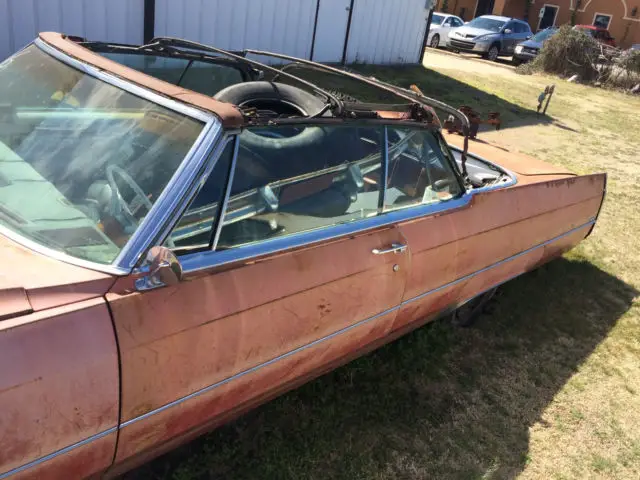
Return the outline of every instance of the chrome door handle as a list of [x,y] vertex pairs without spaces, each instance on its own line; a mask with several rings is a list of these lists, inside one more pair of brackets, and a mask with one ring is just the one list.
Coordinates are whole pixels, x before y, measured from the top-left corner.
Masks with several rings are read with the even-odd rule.
[[398,254],[400,253],[404,253],[407,249],[407,245],[397,244],[398,243],[393,243],[389,249],[382,250],[378,249],[374,249],[373,248],[372,253],[376,255],[382,255],[392,253]]

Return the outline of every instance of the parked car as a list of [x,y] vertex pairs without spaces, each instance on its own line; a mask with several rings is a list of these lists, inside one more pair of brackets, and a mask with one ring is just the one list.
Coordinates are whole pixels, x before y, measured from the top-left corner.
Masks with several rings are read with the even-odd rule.
[[[2,256],[0,283],[0,473],[1,479],[113,477],[271,398],[434,319],[486,298],[496,287],[564,253],[591,233],[604,197],[606,175],[579,175],[525,156],[478,144],[476,154],[466,153],[467,138],[442,134],[435,106],[465,124],[468,119],[456,109],[408,90],[305,60],[250,50],[235,54],[185,40],[158,37],[143,47],[89,41],[46,32],[0,67],[0,249]],[[310,81],[319,69],[393,95],[393,107],[343,100],[332,75],[332,91]],[[260,64],[246,55],[264,55],[308,70],[309,76]]]
[[610,34],[608,30],[603,28],[590,25],[575,25],[574,29],[582,32],[592,37],[602,44],[612,47],[616,47],[616,43],[614,38]]
[[516,47],[513,56],[513,63],[516,65],[533,60],[539,53],[545,42],[555,34],[559,30],[555,27],[551,27],[546,29],[542,30],[537,33],[530,39],[520,43]]
[[444,13],[434,13],[432,19],[430,30],[428,36],[428,44],[434,49],[446,44],[450,31],[455,28],[461,27],[464,23],[460,17]]
[[532,34],[529,24],[523,21],[507,17],[484,15],[449,33],[448,47],[454,51],[464,51],[478,53],[493,61],[497,60],[499,56],[508,56],[513,54],[516,44],[530,38]]

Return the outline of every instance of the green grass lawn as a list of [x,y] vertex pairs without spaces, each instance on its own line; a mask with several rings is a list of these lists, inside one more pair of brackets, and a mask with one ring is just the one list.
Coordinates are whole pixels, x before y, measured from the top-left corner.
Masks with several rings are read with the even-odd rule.
[[[436,322],[263,406],[236,421],[127,475],[128,479],[257,479],[536,478],[640,478],[640,241],[640,98],[540,77],[521,77],[503,68],[494,75],[475,71],[473,62],[453,59],[442,67],[385,68],[359,67],[362,71],[405,87],[415,82],[425,93],[457,106],[467,104],[483,112],[500,111],[505,122],[503,130],[481,132],[480,139],[521,151],[581,173],[604,171],[609,172],[609,195],[593,236],[568,255],[504,286],[492,307],[473,328],[459,329],[444,321]],[[555,82],[559,84],[547,118],[535,115],[536,98],[545,85]]]

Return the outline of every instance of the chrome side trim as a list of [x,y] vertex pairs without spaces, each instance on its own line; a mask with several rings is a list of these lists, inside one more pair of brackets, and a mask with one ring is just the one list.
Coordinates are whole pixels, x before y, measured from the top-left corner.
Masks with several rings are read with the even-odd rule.
[[405,305],[414,301],[422,299],[427,296],[465,281],[494,268],[528,254],[538,249],[546,246],[574,233],[579,230],[593,225],[596,220],[592,218],[591,220],[584,224],[574,228],[560,235],[535,246],[483,268],[477,271],[424,293],[406,300],[401,303],[401,305]]
[[227,208],[233,184],[235,170],[239,148],[239,142],[240,136],[236,135],[234,146],[234,150],[227,180],[225,192],[221,208],[217,217],[216,230],[213,237],[211,250],[215,250],[217,246],[223,226]]
[[76,443],[63,448],[52,453],[15,468],[9,471],[0,474],[0,480],[5,479],[13,475],[21,472],[64,454],[74,449],[85,445],[95,440],[99,439],[117,431],[118,427],[112,427],[112,428],[86,438]]
[[[362,320],[328,335],[276,357],[268,361],[238,373],[218,382],[203,388],[132,419],[122,423],[120,429],[178,405],[188,400],[199,396],[225,384],[266,367],[295,354],[331,339],[341,334],[368,323],[389,313],[393,312],[410,303],[474,277],[491,269],[518,258],[557,241],[577,231],[593,224],[596,220],[593,219],[558,236],[544,242],[475,272],[402,302],[398,305],[366,319]],[[522,275],[518,274],[502,281],[492,287],[498,286]]]
[[[367,231],[392,225],[396,223],[414,220],[425,216],[443,213],[468,206],[474,195],[500,189],[508,188],[517,184],[517,178],[516,174],[500,166],[473,154],[467,156],[489,164],[503,171],[510,177],[508,181],[495,185],[474,189],[466,192],[459,198],[441,203],[406,207],[401,209],[384,212],[374,217],[325,228],[292,234],[285,237],[268,240],[253,244],[220,251],[206,251],[184,255],[179,257],[184,273],[189,274],[212,268],[228,265],[237,262],[241,262],[298,247],[311,245],[324,241],[330,241],[348,235],[363,233]],[[219,222],[220,229],[223,222]]]
[[325,336],[310,343],[297,348],[263,363],[241,372],[190,394],[125,422],[121,424],[120,429],[161,412],[179,404],[208,392],[218,387],[268,366],[328,340],[379,318],[400,308],[400,304],[375,315]]
[[193,273],[211,268],[248,260],[255,258],[301,246],[313,245],[323,241],[330,241],[348,235],[355,234],[378,228],[390,226],[396,223],[408,221],[429,215],[446,212],[467,206],[472,198],[472,194],[466,193],[460,198],[436,204],[415,206],[391,211],[371,218],[314,230],[296,233],[287,236],[264,241],[227,250],[199,252],[180,256],[179,259],[185,273]]

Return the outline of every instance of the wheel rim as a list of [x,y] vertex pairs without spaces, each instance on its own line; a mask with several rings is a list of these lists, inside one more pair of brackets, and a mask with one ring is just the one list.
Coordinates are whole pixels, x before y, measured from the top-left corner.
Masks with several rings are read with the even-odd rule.
[[436,35],[432,38],[431,45],[432,48],[437,48],[439,45],[439,37],[440,36]]
[[494,61],[497,59],[498,55],[498,50],[494,45],[489,51],[489,59],[493,61]]

